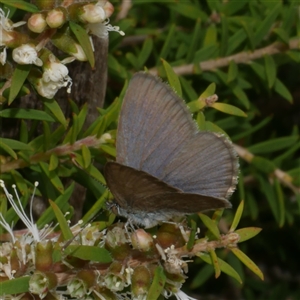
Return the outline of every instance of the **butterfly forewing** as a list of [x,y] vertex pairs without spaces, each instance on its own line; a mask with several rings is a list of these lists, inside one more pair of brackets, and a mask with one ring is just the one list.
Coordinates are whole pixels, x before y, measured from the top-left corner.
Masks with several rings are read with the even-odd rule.
[[131,80],[124,99],[119,122],[117,138],[117,161],[122,164],[147,172],[152,175],[159,178],[158,169],[161,170],[162,165],[166,165],[171,160],[175,157],[180,150],[189,140],[193,134],[197,132],[196,126],[183,102],[166,84],[162,83],[160,79],[145,73],[137,73]]

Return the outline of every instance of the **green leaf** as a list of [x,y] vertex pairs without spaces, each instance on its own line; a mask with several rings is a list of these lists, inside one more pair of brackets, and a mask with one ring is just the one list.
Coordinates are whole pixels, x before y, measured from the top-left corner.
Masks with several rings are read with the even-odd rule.
[[200,26],[201,22],[200,19],[197,19],[195,27],[193,31],[193,35],[191,41],[190,45],[189,43],[188,52],[186,58],[186,62],[188,62],[188,63],[192,62],[195,55],[195,52],[197,48],[197,44],[199,40],[200,32],[201,27]]
[[108,69],[114,73],[115,74],[124,79],[128,78],[127,77],[127,74],[125,69],[117,60],[113,55],[109,54],[108,53],[107,60]]
[[24,143],[20,142],[16,140],[4,138],[0,138],[0,148],[3,144],[3,143],[10,147],[11,149],[18,150],[29,150],[27,151],[33,150],[30,146]]
[[47,177],[48,178],[49,178],[53,186],[61,193],[63,193],[64,189],[64,187],[60,179],[56,173],[55,171],[49,171],[49,166],[47,163],[43,162],[40,161],[39,164],[42,170]]
[[254,52],[255,48],[254,33],[253,30],[251,26],[248,22],[242,21],[241,23],[247,35],[252,52],[253,50]]
[[191,101],[198,98],[198,96],[191,84],[191,83],[182,76],[179,77],[182,88],[184,92],[188,97],[189,100]]
[[59,160],[57,156],[56,155],[52,153],[50,157],[49,166],[49,171],[53,171],[54,170],[58,167],[59,163]]
[[[67,204],[74,190],[75,185],[74,182],[68,187],[67,187],[63,194],[62,194],[55,200],[55,204],[59,207],[61,208]],[[38,229],[39,228],[43,228],[46,224],[50,224],[53,221],[54,217],[53,211],[51,207],[48,207],[44,213],[42,215],[37,222]]]
[[268,12],[266,16],[258,27],[257,31],[255,32],[255,36],[254,38],[256,47],[262,41],[269,32],[272,26],[273,26],[276,19],[282,9],[282,5],[279,1],[273,8],[270,12]]
[[16,160],[18,159],[18,156],[14,150],[4,142],[2,140],[1,142],[2,138],[0,141],[0,149],[1,149],[11,156],[13,158]]
[[251,162],[251,164],[257,168],[259,170],[267,174],[273,173],[276,169],[276,167],[272,161],[265,158],[264,157],[254,156]]
[[[240,283],[242,283],[241,277],[239,275],[230,265],[221,259],[220,258],[216,258],[218,259],[218,263],[220,267],[221,271],[237,280]],[[209,264],[212,264],[211,257],[207,254],[202,253],[196,255],[203,260],[205,262]]]
[[[182,15],[188,18],[195,19],[195,20],[202,17],[202,18],[205,17],[205,16],[201,10],[195,5],[193,4],[185,3],[185,1],[179,2],[177,0],[175,4],[169,4],[169,7],[177,12]],[[160,0],[159,2],[161,2]]]
[[293,103],[293,97],[288,89],[283,83],[282,81],[281,81],[277,78],[274,85],[274,90],[280,95],[291,103]]
[[125,56],[126,58],[136,70],[140,69],[140,66],[137,58],[133,53],[129,52],[127,52]]
[[161,51],[160,55],[158,56],[162,59],[166,59],[170,51],[172,44],[174,40],[175,31],[176,27],[175,24],[172,24],[169,30],[169,32]]
[[232,60],[231,59],[229,66],[227,80],[228,83],[233,81],[236,80],[236,79],[238,75],[238,68],[236,63]]
[[199,99],[205,99],[210,96],[214,94],[216,89],[216,85],[215,83],[211,83],[200,96]]
[[138,65],[139,69],[143,67],[148,59],[151,53],[152,53],[153,47],[153,40],[150,36],[148,39],[147,37],[143,44],[142,48],[138,56]]
[[[213,275],[214,271],[213,267],[211,265],[210,257],[207,255],[206,255],[209,261],[209,262],[202,267],[194,277],[193,275],[192,281],[189,287],[193,290],[205,284],[209,278]],[[203,258],[199,255],[196,256],[198,256],[201,258]]]
[[20,0],[0,0],[0,3],[2,3],[6,5],[14,7],[22,10],[34,13],[39,12],[39,9],[34,5],[30,3]]
[[217,54],[219,50],[219,47],[216,45],[208,45],[202,47],[197,51],[196,52],[194,56],[193,63],[197,63],[208,60],[209,59],[214,58]]
[[[5,297],[1,299],[6,299],[5,295],[7,295],[25,293],[29,291],[29,281],[31,277],[29,276],[24,276],[24,277],[9,279],[10,280],[1,281],[0,296],[4,296]],[[10,298],[13,299],[13,298],[14,297]]]
[[237,227],[240,221],[244,208],[244,203],[243,199],[240,203],[238,208],[236,212],[232,223],[230,228],[229,232],[234,232]]
[[203,43],[203,46],[216,45],[217,41],[217,29],[215,25],[213,24],[207,28]]
[[240,86],[236,85],[231,84],[233,83],[229,84],[229,85],[231,89],[232,87],[232,91],[237,98],[239,99],[246,109],[249,109],[250,105],[249,99],[248,98],[246,94]]
[[59,208],[57,204],[50,200],[49,201],[49,202],[53,210],[60,227],[64,241],[72,239],[74,237],[72,231],[71,231],[68,223],[64,215]]
[[200,218],[204,224],[208,229],[214,236],[215,238],[220,239],[220,233],[216,223],[212,220],[206,215],[200,213],[198,214]]
[[218,278],[220,276],[221,272],[220,267],[218,262],[218,258],[215,251],[214,250],[210,250],[212,251],[209,251],[209,254],[211,258],[211,261],[215,271],[215,278]]
[[236,141],[253,133],[257,131],[262,128],[272,120],[272,115],[271,117],[267,117],[262,120],[261,122],[254,126],[252,126],[247,130],[243,130],[241,133],[231,136],[231,140],[234,141]]
[[64,114],[61,109],[58,103],[53,99],[43,99],[43,103],[45,107],[46,107],[50,110],[53,115],[53,116],[58,122],[64,126],[64,128],[67,128],[67,121]]
[[226,16],[222,15],[221,18],[221,35],[220,52],[220,56],[223,57],[225,56],[228,46],[229,32],[228,18]]
[[230,55],[231,54],[244,42],[247,37],[245,30],[242,27],[241,29],[235,32],[228,40],[228,48],[226,52],[226,56]]
[[101,147],[102,150],[106,153],[114,157],[116,157],[117,153],[116,152],[116,148],[109,145],[102,144]]
[[239,243],[243,242],[252,238],[261,232],[262,229],[261,228],[253,227],[247,227],[249,228],[244,228],[236,230],[235,233],[236,233],[240,236]]
[[242,117],[247,117],[247,116],[243,111],[236,107],[229,104],[224,103],[220,103],[216,102],[209,106],[212,107],[215,109],[228,114],[237,116]]
[[282,28],[277,28],[273,29],[273,31],[281,40],[283,42],[287,45],[289,44],[289,36],[287,32]]
[[89,36],[86,31],[83,27],[71,21],[69,21],[70,28],[76,37],[80,44],[92,68],[94,68],[95,64],[95,61],[93,49],[91,43]]
[[271,89],[273,86],[276,80],[276,65],[274,60],[271,55],[266,55],[264,56],[265,60],[265,67],[267,80],[269,89]]
[[195,241],[195,237],[197,229],[197,223],[192,219],[191,218],[190,225],[190,232],[191,230],[190,234],[189,239],[187,243],[187,249],[190,250],[193,248]]
[[91,162],[91,154],[89,148],[85,145],[83,144],[81,148],[82,152],[83,162],[84,169],[86,169],[90,166]]
[[55,120],[48,114],[43,111],[35,110],[35,109],[15,108],[8,108],[10,109],[5,109],[1,111],[0,112],[0,117],[7,118],[13,118],[24,119],[37,120],[53,122],[55,122]]
[[177,95],[178,94],[181,98],[182,96],[182,92],[180,82],[178,77],[175,73],[172,68],[166,61],[162,59],[163,64],[165,71],[166,72],[169,83]]
[[263,142],[258,143],[249,147],[248,148],[249,151],[254,154],[272,153],[275,151],[281,150],[292,146],[298,141],[298,137],[296,136],[288,136],[290,137],[286,137],[276,138]]
[[274,184],[277,198],[279,211],[279,227],[283,227],[283,226],[285,222],[285,203],[284,198],[283,191],[278,179],[276,178],[274,178]]
[[93,261],[101,263],[108,263],[112,262],[112,258],[108,250],[101,248],[97,246],[79,245],[70,245],[65,249],[64,254],[79,258],[84,260]]
[[155,270],[153,280],[148,292],[146,300],[157,300],[164,288],[166,280],[166,276],[162,267],[160,266],[158,266]]
[[239,11],[246,5],[248,4],[248,0],[238,0],[240,1],[235,1],[231,2],[231,1],[225,3],[223,7],[222,8],[222,12],[226,15],[230,16],[235,14]]
[[30,71],[32,66],[31,64],[27,65],[23,65],[17,64],[13,73],[11,81],[10,91],[8,101],[9,106],[17,96],[23,85]]
[[258,267],[247,255],[237,248],[230,248],[230,249],[237,258],[243,263],[253,272],[262,280],[264,279],[263,273],[261,271]]

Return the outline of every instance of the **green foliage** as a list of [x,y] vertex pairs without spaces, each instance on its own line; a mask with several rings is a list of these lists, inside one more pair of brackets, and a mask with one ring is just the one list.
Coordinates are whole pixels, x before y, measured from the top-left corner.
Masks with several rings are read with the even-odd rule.
[[[166,79],[174,90],[185,99],[200,128],[227,134],[238,147],[237,151],[240,157],[240,172],[238,189],[232,196],[233,209],[224,211],[221,223],[218,216],[200,215],[201,223],[208,229],[204,237],[212,241],[220,240],[231,223],[230,231],[240,235],[240,242],[248,241],[236,248],[199,253],[195,263],[189,265],[190,289],[197,295],[205,296],[213,293],[218,297],[224,297],[225,293],[247,299],[282,299],[299,299],[300,292],[295,279],[300,276],[297,265],[300,242],[298,230],[300,224],[299,94],[300,62],[299,44],[300,26],[297,1],[267,1],[259,0],[227,1],[216,0],[196,1],[150,1],[135,0],[125,19],[115,21],[115,17],[120,9],[120,1],[112,1],[116,12],[110,19],[111,24],[119,26],[126,33],[125,38],[110,32],[107,62],[109,80],[105,108],[99,108],[99,117],[87,128],[83,127],[88,116],[87,104],[79,108],[73,101],[68,102],[73,113],[71,119],[65,116],[57,100],[40,98],[40,109],[25,108],[18,104],[25,93],[36,93],[30,80],[32,65],[16,65],[13,70],[5,71],[0,79],[1,89],[9,79],[12,85],[2,91],[0,114],[2,126],[13,126],[7,121],[12,121],[19,134],[0,139],[1,178],[8,184],[16,184],[21,194],[21,203],[26,206],[35,179],[40,182],[38,195],[56,202],[39,217],[37,223],[40,228],[57,219],[62,228],[67,227],[62,213],[72,210],[68,202],[75,187],[65,185],[65,179],[71,179],[87,188],[84,221],[88,221],[104,208],[108,195],[101,170],[106,161],[115,158],[115,136],[118,117],[127,83],[132,73],[145,69]],[[72,20],[66,24],[73,33],[72,37],[81,45],[91,66],[97,67],[87,34],[81,23]],[[38,12],[37,7],[27,1],[0,1],[2,7],[10,7],[10,16],[16,23],[18,17],[26,12]],[[157,267],[148,298],[159,296],[161,286],[166,280],[164,272]],[[27,291],[29,280],[13,279],[5,291],[11,291],[12,286],[18,286],[21,292]],[[19,219],[11,208],[7,210],[1,201],[1,211],[6,212],[6,220],[10,222]],[[101,228],[111,224],[115,216],[102,216]],[[66,239],[72,236],[66,228],[64,233]],[[222,271],[230,276],[222,276],[216,281]],[[88,255],[82,247],[80,255]],[[263,277],[268,278],[268,282],[260,282]],[[103,253],[97,253],[99,261]],[[247,266],[247,270],[242,266],[241,262]],[[249,269],[258,276],[253,276]],[[264,271],[263,275],[257,265]]]

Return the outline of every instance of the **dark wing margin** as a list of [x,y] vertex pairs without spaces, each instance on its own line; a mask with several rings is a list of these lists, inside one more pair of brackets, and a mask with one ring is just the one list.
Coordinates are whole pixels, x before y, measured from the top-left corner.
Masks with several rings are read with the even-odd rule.
[[138,203],[142,204],[143,199],[154,196],[158,194],[165,193],[172,193],[181,192],[179,190],[142,171],[137,170],[127,166],[125,166],[115,162],[107,162],[104,168],[104,175],[106,179],[107,185],[115,198],[116,202],[123,208],[132,207],[133,203]]

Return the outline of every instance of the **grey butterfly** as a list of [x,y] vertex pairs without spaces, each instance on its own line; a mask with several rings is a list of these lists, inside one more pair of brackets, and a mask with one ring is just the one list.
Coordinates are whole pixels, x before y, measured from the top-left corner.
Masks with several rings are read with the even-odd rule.
[[117,155],[116,162],[109,162],[105,165],[104,174],[109,188],[114,197],[114,211],[120,215],[128,218],[130,222],[150,228],[162,221],[166,221],[175,216],[196,213],[202,211],[232,207],[228,200],[237,185],[238,159],[231,142],[223,135],[206,131],[199,131],[192,117],[183,100],[175,94],[173,90],[158,78],[146,73],[136,73],[131,80],[122,105],[118,127],[116,146]]

